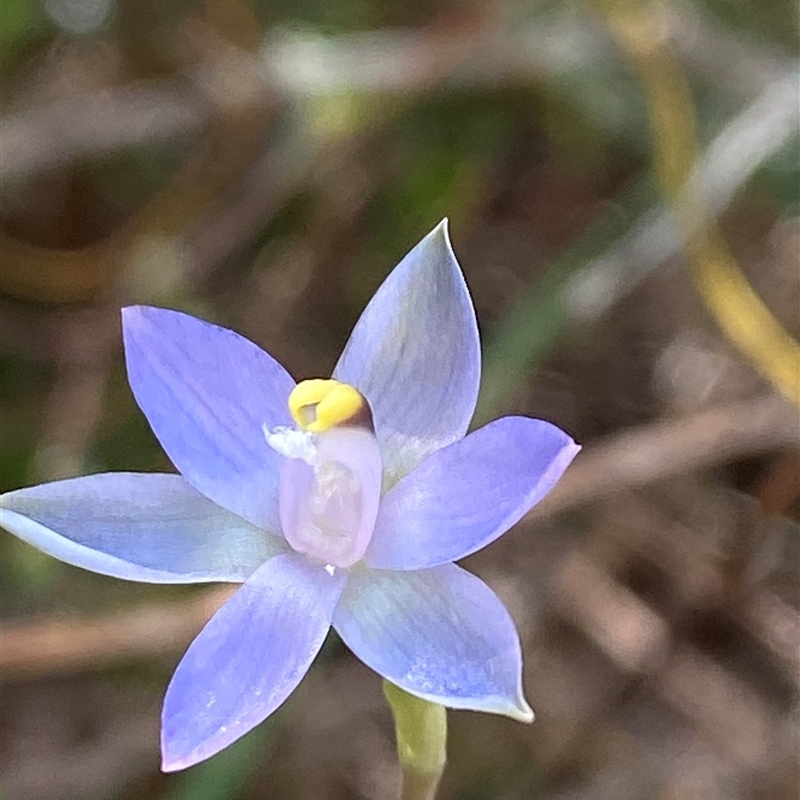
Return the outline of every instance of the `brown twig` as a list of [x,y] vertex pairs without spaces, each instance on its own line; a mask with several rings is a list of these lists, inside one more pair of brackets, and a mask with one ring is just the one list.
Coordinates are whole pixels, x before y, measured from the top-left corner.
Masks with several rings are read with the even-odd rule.
[[797,446],[800,429],[797,410],[777,396],[767,395],[701,411],[683,418],[661,421],[625,431],[588,449],[584,455],[580,456],[545,501],[532,514],[551,514],[620,491],[640,487],[657,481],[726,463],[738,458]]
[[11,115],[3,120],[0,142],[0,174],[4,180],[20,179],[60,164],[89,156],[99,156],[134,145],[138,146],[167,141],[198,132],[209,120],[211,108],[197,95],[186,91],[186,86],[181,87],[165,83],[158,85],[141,85],[98,91]]
[[148,604],[132,610],[120,611],[91,618],[73,617],[5,622],[0,630],[0,679],[4,682],[35,679],[48,675],[71,673],[103,667],[121,660],[146,658],[185,647],[210,617],[235,590],[231,585],[211,589],[187,601]]

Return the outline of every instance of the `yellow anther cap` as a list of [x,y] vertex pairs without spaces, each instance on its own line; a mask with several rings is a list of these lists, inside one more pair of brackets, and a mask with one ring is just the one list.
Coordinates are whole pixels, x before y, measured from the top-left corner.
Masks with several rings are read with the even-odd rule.
[[300,382],[290,394],[288,402],[290,412],[301,429],[315,433],[319,433],[339,425],[367,425],[371,428],[371,412],[365,399],[353,386],[331,379],[313,379]]

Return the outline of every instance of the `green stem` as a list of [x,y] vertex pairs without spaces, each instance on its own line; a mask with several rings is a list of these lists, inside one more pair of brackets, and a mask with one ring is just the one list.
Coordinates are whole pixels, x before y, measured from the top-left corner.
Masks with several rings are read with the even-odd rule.
[[396,732],[398,756],[403,772],[402,800],[433,800],[446,763],[446,745],[447,731],[446,712],[444,707],[421,699],[409,694],[393,684],[384,681],[384,692],[394,717]]

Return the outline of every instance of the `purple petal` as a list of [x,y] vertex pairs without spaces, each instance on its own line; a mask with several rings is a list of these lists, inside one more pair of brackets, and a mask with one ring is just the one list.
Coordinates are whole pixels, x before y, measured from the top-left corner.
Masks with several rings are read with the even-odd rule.
[[293,426],[287,405],[288,395],[296,384],[283,367],[255,344],[233,332],[178,312],[143,306],[123,308],[123,328],[128,378],[135,397],[166,453],[187,481],[211,500],[260,527],[278,532],[278,456],[265,443],[262,427]]
[[301,555],[287,554],[275,557],[258,569],[241,588],[211,619],[191,645],[178,666],[166,693],[163,712],[162,740],[163,770],[172,771],[191,766],[219,752],[257,725],[280,706],[301,681],[322,645],[330,625],[333,610],[346,578],[345,572],[331,576],[321,567],[313,566]]
[[580,449],[568,435],[549,422],[521,417],[506,417],[493,422],[433,454],[392,488],[383,498],[372,540],[365,559],[371,567],[405,570],[431,567],[457,560],[477,551],[501,536],[550,491]]
[[283,539],[264,532],[208,500],[177,475],[124,473],[107,473],[49,483],[3,494],[0,498],[0,526],[48,554],[75,566],[119,578],[156,583],[189,583],[215,581],[244,581],[263,561],[287,549]]
[[353,385],[366,397],[372,408],[378,439],[382,446],[385,469],[391,481],[405,474],[428,453],[463,436],[474,412],[480,376],[480,350],[476,320],[470,297],[450,243],[445,220],[420,242],[386,279],[366,308],[356,326],[333,373],[335,378]]
[[334,617],[334,627],[351,650],[366,664],[388,680],[415,695],[451,708],[478,710],[503,714],[527,721],[533,718],[522,692],[520,643],[513,622],[497,596],[478,578],[453,564],[417,572],[397,572],[373,570],[353,574],[344,592]]

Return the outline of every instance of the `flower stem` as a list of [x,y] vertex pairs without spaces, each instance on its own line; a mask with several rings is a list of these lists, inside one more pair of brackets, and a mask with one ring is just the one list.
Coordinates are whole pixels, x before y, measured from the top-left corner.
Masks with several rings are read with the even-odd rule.
[[447,721],[445,708],[409,694],[393,684],[384,680],[384,692],[393,714],[395,722],[398,756],[403,772],[403,783],[402,800],[433,800],[446,762]]

